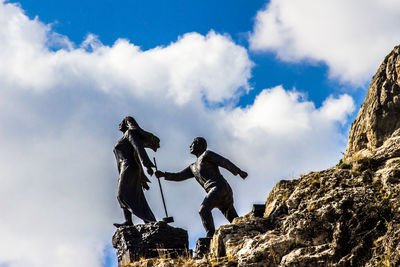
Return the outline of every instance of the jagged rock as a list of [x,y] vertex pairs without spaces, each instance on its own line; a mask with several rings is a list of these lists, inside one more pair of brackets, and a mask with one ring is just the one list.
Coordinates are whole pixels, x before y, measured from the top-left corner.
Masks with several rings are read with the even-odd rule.
[[264,204],[253,204],[253,208],[252,212],[255,217],[263,217],[266,209],[266,205]]
[[298,267],[321,266],[326,266],[329,259],[333,257],[333,251],[330,249],[328,244],[322,244],[324,245],[313,246],[293,249],[290,253],[284,256],[281,260],[280,265],[285,266]]
[[268,220],[264,218],[258,218],[251,215],[253,214],[249,214],[243,217],[235,218],[233,223],[229,225],[225,225],[220,227],[215,233],[210,245],[210,255],[214,258],[225,257],[232,258],[236,258],[235,256],[248,240],[252,240],[256,236],[262,233],[264,233],[270,228]]
[[194,254],[194,258],[199,259],[203,258],[203,256],[207,256],[209,254],[210,248],[211,237],[206,237],[204,238],[199,238],[196,243],[196,246]]
[[349,140],[344,158],[345,161],[350,162],[361,158],[373,156],[376,149],[380,147],[388,137],[389,138],[400,126],[400,46],[396,46],[393,50],[384,60],[372,80],[365,100],[359,111],[358,115],[355,121],[353,122],[349,136]]
[[173,258],[179,255],[187,255],[188,251],[188,234],[186,230],[170,226],[164,222],[156,222],[154,223],[149,223],[132,226],[124,226],[117,229],[112,239],[112,244],[117,250],[117,254],[119,266],[143,259],[157,257],[171,257]]
[[372,256],[365,266],[369,267],[376,266],[400,266],[400,222],[399,218],[394,218],[389,224],[387,233],[383,236],[374,241],[374,246]]
[[[211,244],[211,257],[227,257],[241,266],[308,266],[312,264],[318,266],[332,265],[345,266],[361,266],[365,264],[374,250],[374,241],[386,233],[387,229],[387,223],[391,221],[393,216],[394,203],[390,203],[386,197],[382,185],[382,176],[378,175],[386,168],[390,168],[395,165],[384,165],[379,167],[373,175],[374,179],[370,180],[363,177],[371,172],[355,173],[350,170],[343,170],[336,167],[323,171],[310,173],[293,182],[296,186],[287,188],[287,182],[281,182],[272,190],[273,194],[286,197],[279,199],[282,203],[276,207],[285,205],[288,212],[272,213],[266,218],[255,218],[250,215],[235,220],[233,224],[220,227],[217,231]],[[400,188],[396,188],[396,193],[400,192]],[[269,197],[269,204],[273,203]]]
[[283,204],[287,200],[297,184],[297,180],[293,180],[289,181],[285,180],[281,180],[271,191],[267,199],[266,203],[266,207],[264,215],[264,217],[277,216],[282,212],[287,212],[287,206]]

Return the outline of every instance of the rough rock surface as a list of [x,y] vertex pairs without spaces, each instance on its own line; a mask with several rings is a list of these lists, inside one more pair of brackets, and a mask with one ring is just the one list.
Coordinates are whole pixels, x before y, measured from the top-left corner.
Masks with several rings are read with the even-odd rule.
[[349,140],[345,155],[344,160],[348,162],[362,157],[368,157],[372,156],[377,148],[381,146],[386,139],[389,138],[394,131],[400,128],[400,96],[400,46],[396,46],[393,50],[384,60],[372,80],[365,100],[360,110],[356,119],[352,125],[349,136]]
[[[266,207],[263,218],[256,217],[251,213],[235,219],[232,224],[221,226],[216,232],[211,242],[209,256],[200,261],[191,259],[178,263],[179,266],[343,266],[400,266],[400,45],[386,57],[372,81],[364,103],[351,129],[346,153],[343,159],[337,166],[318,172],[312,172],[290,181],[282,180],[272,189],[266,201]],[[140,266],[177,266],[175,261],[154,262],[136,263]]]
[[197,240],[195,249],[194,254],[194,258],[199,259],[203,258],[203,257],[208,255],[210,250],[211,237],[207,237],[203,238],[200,238]]
[[[367,264],[378,264],[387,251],[377,243],[389,236],[396,233],[391,233],[393,226],[400,218],[398,211],[399,202],[395,196],[400,192],[399,184],[387,184],[384,176],[392,170],[400,168],[400,157],[395,163],[392,158],[390,165],[384,164],[379,166],[375,169],[355,170],[342,169],[336,167],[320,172],[313,172],[303,176],[298,180],[280,181],[271,192],[276,194],[277,198],[269,198],[266,204],[270,209],[276,211],[263,218],[255,218],[250,215],[237,219],[233,224],[220,227],[214,237],[212,244],[212,257],[228,257],[239,266],[363,266]],[[397,243],[391,249],[396,249]]]
[[165,256],[175,257],[179,255],[183,255],[187,254],[188,244],[188,234],[186,230],[169,226],[166,222],[156,222],[154,223],[149,223],[133,226],[123,226],[118,228],[113,236],[112,243],[117,252],[118,261],[120,266],[135,261],[146,258]]

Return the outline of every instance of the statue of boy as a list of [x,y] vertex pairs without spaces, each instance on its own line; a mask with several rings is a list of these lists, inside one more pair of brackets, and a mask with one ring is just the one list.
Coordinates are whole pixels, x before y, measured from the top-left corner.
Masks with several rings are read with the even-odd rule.
[[214,223],[211,211],[214,208],[218,208],[231,223],[238,215],[233,205],[233,194],[231,188],[220,172],[218,167],[222,167],[228,170],[235,175],[239,175],[244,179],[249,175],[227,159],[207,149],[207,143],[205,139],[201,137],[197,137],[193,141],[190,147],[190,152],[196,156],[197,160],[188,167],[180,172],[176,173],[157,171],[155,172],[156,178],[165,177],[165,180],[174,181],[182,181],[194,177],[205,190],[207,194],[200,207],[199,213],[204,227],[205,228],[207,237],[212,237],[215,231]]

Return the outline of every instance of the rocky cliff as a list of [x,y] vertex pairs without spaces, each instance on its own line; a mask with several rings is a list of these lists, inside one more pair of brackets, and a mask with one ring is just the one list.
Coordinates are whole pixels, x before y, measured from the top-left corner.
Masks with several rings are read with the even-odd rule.
[[349,136],[349,139],[344,159],[346,161],[353,161],[365,157],[371,157],[376,151],[396,130],[400,128],[400,46],[396,46],[393,50],[384,60],[372,80],[365,100],[361,108],[355,121],[353,122]]
[[232,224],[221,226],[216,232],[211,243],[211,251],[207,258],[201,260],[185,259],[162,259],[131,263],[138,266],[276,266],[400,266],[400,91],[400,45],[386,57],[372,81],[365,100],[351,129],[349,136],[349,141],[344,158],[338,165],[324,171],[312,172],[294,180],[280,181],[272,190],[267,198],[264,216],[260,218],[254,217],[252,213],[234,220]]

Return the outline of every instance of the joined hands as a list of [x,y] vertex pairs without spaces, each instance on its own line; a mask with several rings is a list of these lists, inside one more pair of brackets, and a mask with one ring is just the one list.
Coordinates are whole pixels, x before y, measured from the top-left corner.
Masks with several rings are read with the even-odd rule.
[[155,173],[155,176],[158,178],[165,177],[165,173],[161,171],[157,170]]

